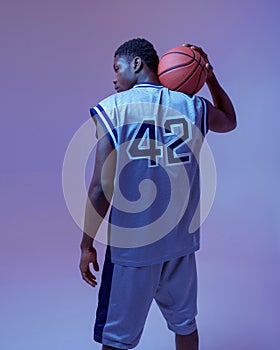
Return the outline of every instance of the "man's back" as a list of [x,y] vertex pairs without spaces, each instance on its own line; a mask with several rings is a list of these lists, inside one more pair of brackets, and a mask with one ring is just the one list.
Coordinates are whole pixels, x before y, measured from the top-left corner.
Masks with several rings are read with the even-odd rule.
[[159,85],[147,83],[141,83],[135,85],[132,89],[109,97],[91,110],[103,126],[117,151],[117,157],[113,204],[110,217],[110,243],[113,262],[136,266],[140,266],[164,261],[191,253],[199,248],[199,229],[191,235],[188,230],[194,215],[199,216],[199,173],[198,160],[199,152],[206,130],[206,110],[204,100],[196,96],[192,97],[166,89]]

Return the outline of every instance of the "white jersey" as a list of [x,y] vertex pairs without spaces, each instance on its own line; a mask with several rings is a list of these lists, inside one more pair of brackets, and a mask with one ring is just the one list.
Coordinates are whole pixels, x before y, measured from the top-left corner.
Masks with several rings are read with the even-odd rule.
[[161,85],[146,83],[135,84],[132,89],[110,96],[91,109],[91,115],[102,125],[110,140],[117,152],[116,171],[109,227],[109,239],[112,262],[129,266],[142,266],[158,263],[189,254],[199,249],[199,227],[195,232],[189,233],[189,226],[193,220],[199,220],[199,201],[200,197],[199,174],[199,152],[205,135],[207,131],[207,114],[205,101],[197,96],[189,96],[179,92],[171,91]]

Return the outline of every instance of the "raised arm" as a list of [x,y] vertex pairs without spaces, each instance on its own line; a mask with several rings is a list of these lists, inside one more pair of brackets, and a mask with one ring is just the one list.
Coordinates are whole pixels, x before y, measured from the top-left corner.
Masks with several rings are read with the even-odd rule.
[[190,44],[186,44],[186,45],[199,52],[204,59],[206,63],[206,67],[208,72],[206,83],[208,87],[211,94],[213,100],[213,104],[207,101],[208,115],[208,127],[211,131],[223,133],[228,132],[234,129],[237,124],[235,111],[231,100],[225,91],[221,86],[216,77],[213,71],[213,68],[209,61],[206,53],[199,47]]
[[211,77],[207,78],[206,82],[211,94],[214,103],[214,107],[209,101],[207,101],[208,113],[208,127],[211,131],[224,133],[235,129],[237,124],[235,111],[232,103],[229,97],[219,83],[213,72]]

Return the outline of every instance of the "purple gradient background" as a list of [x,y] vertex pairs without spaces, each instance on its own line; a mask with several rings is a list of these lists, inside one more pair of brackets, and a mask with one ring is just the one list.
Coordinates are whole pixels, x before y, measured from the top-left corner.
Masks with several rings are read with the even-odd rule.
[[[75,132],[88,117],[89,107],[113,92],[112,81],[112,55],[118,45],[132,37],[145,37],[153,42],[160,55],[170,48],[185,42],[200,44],[208,53],[219,79],[232,98],[238,115],[239,125],[236,131],[225,135],[209,134],[208,140],[215,156],[218,178],[216,198],[211,212],[202,229],[202,247],[198,255],[199,283],[199,323],[201,350],[276,350],[280,348],[279,331],[279,304],[280,222],[278,185],[279,171],[279,62],[279,2],[275,0],[199,1],[190,2],[176,0],[168,2],[145,0],[141,2],[121,1],[28,0],[24,1],[9,0],[1,3],[1,184],[1,330],[0,349],[20,349],[87,350],[101,348],[91,340],[97,292],[82,282],[78,271],[80,231],[71,218],[64,202],[61,182],[62,164],[67,145]],[[173,336],[167,329],[157,308],[153,305],[138,350],[166,349],[173,349]],[[207,90],[203,89],[202,95],[209,97]]]

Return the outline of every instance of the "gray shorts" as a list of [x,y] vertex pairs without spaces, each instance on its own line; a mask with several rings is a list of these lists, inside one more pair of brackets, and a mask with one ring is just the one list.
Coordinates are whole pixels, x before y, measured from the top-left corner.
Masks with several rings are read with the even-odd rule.
[[94,329],[94,340],[105,345],[122,349],[133,349],[139,342],[151,304],[154,298],[159,307],[167,323],[168,328],[177,334],[185,335],[190,334],[196,330],[196,324],[195,317],[197,313],[197,277],[195,257],[194,253],[179,258],[158,264],[141,267],[124,266],[112,263],[109,254],[106,255],[103,269]]

